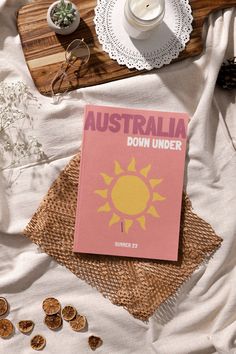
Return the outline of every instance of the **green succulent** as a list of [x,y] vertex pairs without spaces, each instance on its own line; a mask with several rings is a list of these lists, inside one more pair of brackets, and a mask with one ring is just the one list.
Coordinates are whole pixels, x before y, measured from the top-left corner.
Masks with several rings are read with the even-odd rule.
[[74,20],[76,16],[76,12],[74,8],[72,7],[72,3],[69,2],[67,3],[66,4],[64,0],[60,0],[60,4],[59,2],[52,10],[51,14],[51,18],[55,25],[59,27],[68,27]]

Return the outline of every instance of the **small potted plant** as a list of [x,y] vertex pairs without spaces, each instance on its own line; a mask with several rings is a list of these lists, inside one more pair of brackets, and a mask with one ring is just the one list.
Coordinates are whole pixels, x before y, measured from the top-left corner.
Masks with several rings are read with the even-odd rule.
[[55,33],[63,35],[67,35],[75,31],[79,25],[80,21],[80,15],[78,9],[75,4],[69,1],[65,0],[60,0],[53,3],[52,3],[47,12],[47,19],[48,25]]

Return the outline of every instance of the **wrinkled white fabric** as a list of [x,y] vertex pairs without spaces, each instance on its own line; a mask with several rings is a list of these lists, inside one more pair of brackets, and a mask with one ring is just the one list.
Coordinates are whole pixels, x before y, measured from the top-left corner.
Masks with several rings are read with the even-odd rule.
[[[236,254],[236,185],[236,126],[235,91],[227,92],[215,87],[218,71],[224,59],[236,55],[235,30],[235,8],[212,15],[206,27],[206,37],[204,53],[196,58],[192,58],[140,76],[70,92],[59,105],[51,105],[51,99],[39,94],[35,88],[24,60],[16,25],[16,10],[24,3],[10,0],[0,0],[0,80],[5,82],[22,81],[29,86],[32,93],[42,105],[39,109],[33,104],[27,109],[33,117],[33,133],[41,144],[48,158],[46,162],[37,163],[30,161],[15,169],[14,173],[20,172],[12,188],[7,188],[8,169],[0,174],[0,296],[5,296],[10,304],[9,318],[14,324],[23,319],[32,319],[35,323],[34,334],[40,333],[46,337],[47,345],[43,354],[63,354],[90,353],[87,343],[88,336],[94,334],[101,337],[105,343],[95,352],[107,354],[223,354],[236,353]],[[74,154],[78,151],[81,141],[84,104],[100,104],[173,111],[188,112],[191,117],[186,165],[185,184],[194,209],[201,217],[211,224],[217,234],[223,238],[223,244],[211,259],[197,270],[181,289],[174,306],[170,309],[162,308],[146,323],[136,320],[124,309],[113,305],[98,292],[58,264],[20,234],[30,219],[52,182]],[[67,322],[59,332],[51,332],[43,323],[42,300],[48,296],[53,296],[59,299],[63,305],[72,304],[83,314],[87,316],[89,325],[87,332],[78,333],[71,331]],[[15,335],[7,340],[0,339],[0,354],[31,354],[30,336],[21,335],[17,329]]]

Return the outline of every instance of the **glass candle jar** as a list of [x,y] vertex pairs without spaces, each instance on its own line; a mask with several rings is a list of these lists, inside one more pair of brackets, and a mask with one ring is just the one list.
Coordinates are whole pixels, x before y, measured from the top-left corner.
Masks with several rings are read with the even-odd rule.
[[165,12],[165,0],[126,0],[124,10],[124,27],[130,37],[137,39],[145,39],[149,37],[153,29],[160,24],[163,20]]

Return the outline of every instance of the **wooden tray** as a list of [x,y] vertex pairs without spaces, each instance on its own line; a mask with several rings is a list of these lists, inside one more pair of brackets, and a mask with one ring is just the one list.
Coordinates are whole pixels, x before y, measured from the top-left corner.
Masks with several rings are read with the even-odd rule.
[[[71,90],[81,87],[85,87],[137,75],[141,73],[135,69],[130,70],[125,66],[119,65],[116,61],[109,58],[108,54],[104,52],[97,38],[93,21],[94,15],[94,9],[97,3],[97,0],[72,0],[79,8],[82,19],[78,29],[72,34],[67,36],[60,36],[51,31],[47,25],[46,17],[47,9],[54,0],[37,0],[23,7],[18,11],[17,24],[26,61],[33,80],[40,93],[50,96],[50,83],[64,61],[65,49],[70,42],[76,38],[84,38],[85,42],[89,45],[91,52],[91,57],[88,64],[80,70],[79,77],[70,68],[69,73],[69,81],[64,81],[61,88],[65,91],[65,87]],[[190,40],[185,49],[175,61],[200,54],[203,48],[202,37],[202,30],[204,21],[211,12],[220,9],[236,6],[236,0],[190,0],[193,13],[193,29]]]

